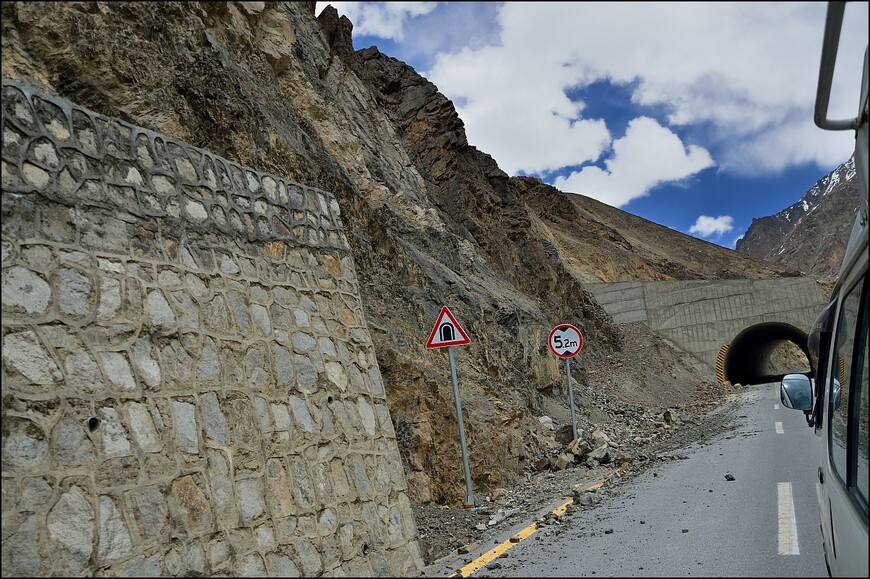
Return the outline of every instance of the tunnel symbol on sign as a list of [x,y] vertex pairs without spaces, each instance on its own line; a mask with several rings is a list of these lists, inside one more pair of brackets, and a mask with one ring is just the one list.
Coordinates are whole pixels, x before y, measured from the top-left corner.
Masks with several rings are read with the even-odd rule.
[[440,327],[440,342],[450,342],[454,340],[454,328],[450,322],[443,322]]
[[443,306],[426,344],[426,348],[435,348],[460,345],[465,345],[470,343],[470,339],[446,306]]

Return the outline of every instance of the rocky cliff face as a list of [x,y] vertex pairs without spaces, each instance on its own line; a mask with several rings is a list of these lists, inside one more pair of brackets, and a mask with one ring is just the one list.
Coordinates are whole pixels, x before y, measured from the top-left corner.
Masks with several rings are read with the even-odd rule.
[[795,204],[771,216],[754,219],[745,236],[737,242],[736,250],[759,259],[787,265],[820,279],[831,280],[836,279],[849,237],[860,203],[854,162],[852,158],[821,179]]
[[[589,281],[754,278],[798,275],[792,266],[770,264],[681,234],[581,196],[565,194],[534,179],[508,177],[489,155],[469,145],[453,104],[408,66],[374,49],[352,50],[350,22],[329,7],[316,19],[313,2],[14,3],[2,4],[2,74],[60,96],[88,108],[172,136],[239,163],[334,193],[339,201],[361,287],[365,313],[377,353],[413,499],[417,501],[460,502],[465,495],[447,352],[425,349],[426,339],[441,306],[447,304],[471,337],[471,345],[457,350],[458,372],[473,481],[481,492],[511,483],[547,445],[537,416],[567,412],[562,363],[548,352],[545,338],[554,324],[568,322],[580,328],[586,340],[582,354],[571,361],[578,392],[592,384],[609,384],[608,397],[618,397],[625,336],[582,286]],[[631,369],[633,381],[664,392],[672,387],[672,374],[650,365]],[[620,419],[604,409],[592,399],[583,420],[615,428]],[[672,394],[646,398],[647,406],[681,404]],[[686,374],[687,392],[713,378]]]

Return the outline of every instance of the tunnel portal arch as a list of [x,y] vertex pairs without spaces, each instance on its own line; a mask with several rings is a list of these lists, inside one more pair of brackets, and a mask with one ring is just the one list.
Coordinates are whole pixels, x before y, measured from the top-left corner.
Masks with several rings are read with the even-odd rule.
[[724,379],[733,384],[751,385],[779,381],[784,374],[771,374],[769,367],[770,356],[782,342],[790,342],[798,346],[809,359],[809,353],[807,345],[807,333],[790,324],[782,322],[766,322],[753,325],[741,331],[730,343],[724,361]]

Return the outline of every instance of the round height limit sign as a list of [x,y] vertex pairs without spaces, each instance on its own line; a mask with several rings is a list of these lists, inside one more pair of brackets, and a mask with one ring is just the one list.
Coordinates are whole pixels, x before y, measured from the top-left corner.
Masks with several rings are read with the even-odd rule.
[[574,326],[570,324],[562,324],[553,328],[549,335],[548,344],[551,351],[557,356],[564,359],[570,358],[578,354],[582,347],[583,343],[583,337],[579,330]]
[[569,359],[578,354],[583,344],[583,337],[579,330],[574,326],[570,324],[562,324],[553,328],[549,335],[548,341],[548,345],[550,349],[556,356],[565,360],[567,376],[568,396],[568,402],[571,413],[573,437],[575,441],[578,437],[578,433],[575,412],[575,405],[571,377],[571,371]]

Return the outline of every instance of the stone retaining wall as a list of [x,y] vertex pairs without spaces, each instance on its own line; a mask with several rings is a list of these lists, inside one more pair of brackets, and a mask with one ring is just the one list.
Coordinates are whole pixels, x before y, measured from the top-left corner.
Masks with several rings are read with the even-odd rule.
[[3,575],[154,575],[392,576],[417,574],[423,565],[405,479],[372,342],[364,320],[354,268],[335,199],[329,193],[245,168],[209,153],[3,79],[2,108],[2,561]]

